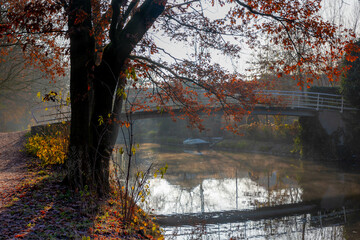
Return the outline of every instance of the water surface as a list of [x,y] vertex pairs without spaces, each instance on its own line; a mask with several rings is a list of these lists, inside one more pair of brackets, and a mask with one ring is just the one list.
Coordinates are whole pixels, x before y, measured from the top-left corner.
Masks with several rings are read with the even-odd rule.
[[[150,193],[148,204],[143,206],[161,219],[168,238],[183,239],[254,239],[270,239],[275,238],[288,239],[359,239],[358,207],[360,192],[360,176],[356,170],[345,170],[338,167],[336,162],[319,162],[307,160],[301,160],[297,157],[277,156],[262,154],[218,151],[207,149],[185,149],[181,146],[177,147],[157,144],[142,144],[136,162],[145,164],[155,161],[159,167],[168,164],[168,171],[163,178],[150,179]],[[288,206],[290,210],[288,217],[279,213],[289,210],[278,210],[277,206]],[[250,212],[249,219],[241,219],[245,212]],[[171,223],[171,218],[180,219],[178,224]],[[211,224],[207,223],[206,219],[211,219]],[[252,220],[254,213],[257,217]],[[264,213],[264,219],[260,218]]]

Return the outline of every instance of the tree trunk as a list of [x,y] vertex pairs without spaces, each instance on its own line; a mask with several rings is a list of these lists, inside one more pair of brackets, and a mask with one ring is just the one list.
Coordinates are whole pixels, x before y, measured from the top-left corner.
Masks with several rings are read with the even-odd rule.
[[70,41],[70,62],[71,66],[70,75],[70,89],[71,109],[72,113],[71,117],[70,138],[70,143],[68,159],[66,162],[67,174],[67,181],[71,187],[81,189],[88,184],[88,177],[91,170],[91,166],[89,166],[89,134],[90,114],[91,92],[89,89],[92,80],[94,64],[94,51],[95,43],[94,38],[90,35],[91,23],[90,18],[86,18],[83,22],[77,23],[76,19],[79,8],[86,12],[90,17],[91,11],[91,5],[90,0],[74,0],[70,2],[69,13],[69,24],[68,22]]
[[[99,66],[95,66],[94,38],[91,32],[91,7],[90,0],[71,0],[69,10],[70,59],[71,63],[70,89],[71,105],[71,128],[69,152],[67,163],[67,182],[74,188],[82,189],[86,186],[101,196],[107,193],[109,189],[109,171],[111,154],[117,137],[119,126],[113,121],[119,117],[123,101],[122,96],[114,96],[118,88],[124,89],[126,79],[119,77],[131,52],[164,9],[167,0],[146,0],[141,6],[131,17],[124,28],[116,29],[118,25],[118,18],[112,19],[112,35],[111,42],[104,50],[102,61]],[[83,16],[84,10],[88,17],[80,21],[75,17]]]
[[[117,114],[114,110],[113,100],[115,96],[116,90],[119,86],[123,87],[125,83],[118,83],[120,71],[118,69],[122,64],[117,61],[117,56],[114,50],[110,45],[104,52],[101,64],[95,68],[94,91],[94,95],[93,110],[91,120],[91,132],[92,144],[92,155],[91,157],[94,162],[93,166],[94,168],[93,176],[94,184],[99,195],[105,194],[109,189],[109,174],[110,160],[118,132],[118,126],[114,121],[115,115]],[[122,104],[122,100],[121,102],[116,101],[115,104]]]

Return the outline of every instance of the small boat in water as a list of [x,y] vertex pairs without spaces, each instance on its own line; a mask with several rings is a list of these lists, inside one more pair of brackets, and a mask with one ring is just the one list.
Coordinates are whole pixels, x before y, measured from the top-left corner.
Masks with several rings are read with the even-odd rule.
[[[183,143],[184,149],[186,149],[190,150],[192,154],[196,153],[193,151],[195,150],[198,152],[195,154],[200,155],[202,155],[201,151],[207,149],[209,149],[211,143],[202,139],[196,138],[189,138],[183,141]],[[189,151],[188,153],[190,153]]]
[[184,146],[185,145],[190,146],[197,146],[210,145],[210,142],[206,141],[202,139],[197,138],[193,139],[195,138],[189,138],[183,141]]
[[205,148],[212,147],[216,144],[222,141],[223,141],[223,137],[213,137],[208,141],[198,138],[189,138],[183,141],[184,148],[185,147],[200,147]]

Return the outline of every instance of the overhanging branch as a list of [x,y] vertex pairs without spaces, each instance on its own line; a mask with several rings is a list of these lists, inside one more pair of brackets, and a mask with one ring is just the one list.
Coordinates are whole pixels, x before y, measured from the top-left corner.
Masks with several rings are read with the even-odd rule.
[[269,17],[275,20],[282,22],[295,22],[295,20],[282,17],[271,14],[263,13],[253,9],[252,7],[239,0],[235,0],[239,5],[245,8],[250,12],[256,15],[262,16],[265,17]]

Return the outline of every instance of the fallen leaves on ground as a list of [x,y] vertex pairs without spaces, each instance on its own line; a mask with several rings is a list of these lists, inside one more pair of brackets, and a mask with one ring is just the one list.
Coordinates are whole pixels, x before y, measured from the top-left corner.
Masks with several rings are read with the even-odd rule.
[[162,239],[159,228],[141,209],[137,209],[136,220],[129,224],[124,224],[121,219],[119,204],[114,204],[114,198],[100,201],[100,200],[95,201],[89,196],[71,191],[62,182],[62,175],[58,173],[60,169],[41,169],[32,165],[30,174],[26,175],[20,184],[6,193],[6,203],[0,210],[0,239]]
[[67,187],[61,184],[61,176],[48,171],[40,170],[30,175],[7,195],[8,200],[5,205],[0,211],[0,239],[12,239],[16,238],[27,239],[63,239],[80,238],[88,235],[88,230],[92,223],[92,217],[89,213],[88,209],[84,209],[84,205],[80,197],[69,191]]
[[122,214],[120,200],[117,195],[112,195],[101,208],[96,218],[94,227],[90,229],[92,234],[95,238],[102,239],[164,239],[161,233],[161,231],[158,225],[152,221],[151,217],[144,212],[141,208],[135,207],[133,216],[130,221],[125,223],[123,219],[124,219]]

